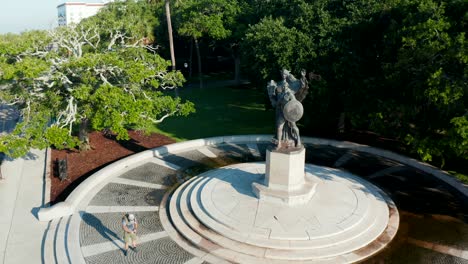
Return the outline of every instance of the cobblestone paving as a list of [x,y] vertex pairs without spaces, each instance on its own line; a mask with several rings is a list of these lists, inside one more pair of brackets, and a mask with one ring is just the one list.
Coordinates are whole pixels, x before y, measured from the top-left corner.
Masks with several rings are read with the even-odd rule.
[[257,147],[259,151],[262,158],[262,161],[265,161],[266,159],[266,152],[267,148],[271,146],[271,144],[257,144]]
[[[417,215],[408,215],[410,216],[405,216],[403,220],[408,224],[408,237],[422,241],[426,241],[435,244],[445,245],[464,250],[468,250],[468,226],[461,221],[454,221],[454,219],[450,217],[437,215],[435,216],[418,217]],[[427,232],[427,230],[431,230],[431,232]]]
[[236,145],[229,145],[225,144],[227,145],[222,145],[214,147],[211,146],[207,148],[212,152],[218,156],[218,158],[224,160],[225,164],[241,163],[245,162],[260,161],[262,158],[257,158],[252,155],[246,145],[242,144]]
[[405,170],[394,172],[371,181],[386,191],[397,205],[399,209],[422,214],[434,214],[449,215],[457,218],[466,217],[467,210],[464,207],[461,200],[453,194],[453,191],[440,181],[433,177],[418,170],[410,168],[406,168]]
[[177,165],[182,168],[196,167],[202,165],[202,164],[212,168],[217,166],[216,162],[206,156],[200,152],[196,150],[190,150],[192,151],[182,152],[184,153],[171,154],[163,157],[162,159],[166,161]]
[[322,166],[333,167],[333,164],[342,156],[349,151],[346,149],[338,148],[330,146],[313,145],[309,144],[305,145],[306,149],[306,162]]
[[138,245],[138,252],[136,253],[130,250],[127,256],[124,256],[122,250],[116,250],[93,256],[89,257],[85,259],[88,264],[124,264],[131,263],[148,264],[152,263],[157,264],[181,264],[186,262],[194,257],[179,246],[168,237],[159,239]]
[[157,206],[159,205],[164,194],[166,190],[160,189],[155,189],[135,186],[117,183],[109,183],[94,197],[90,203],[90,205],[103,206]]
[[[397,162],[364,153],[359,153],[343,164],[343,168],[365,177],[380,170],[400,165],[404,170],[391,172],[376,178],[371,181],[388,192],[400,208],[417,213],[434,213],[447,214],[451,212],[459,219],[465,213],[459,199],[451,194],[450,189],[433,177],[413,168],[405,167]],[[237,163],[259,161],[259,157],[254,157],[245,144],[227,145],[209,146],[208,150],[215,154],[217,158],[209,158],[199,151],[193,150],[165,156],[161,158],[182,168],[179,172],[151,162],[144,164],[125,173],[119,177],[138,181],[172,186],[177,175],[197,175],[210,169]],[[130,251],[126,258],[120,248],[84,258],[87,264],[134,263],[169,263],[184,263],[195,257],[174,243],[168,236],[140,244],[138,253]],[[158,206],[166,190],[149,188],[110,182],[88,203],[93,206]],[[467,225],[461,222],[456,226],[439,219],[421,221],[417,218],[411,219],[402,218],[401,226],[410,226],[410,232],[406,233],[416,239],[467,249]],[[80,228],[80,243],[82,247],[89,247],[96,244],[122,239],[121,219],[125,212],[117,213],[83,213]],[[405,243],[400,244],[387,250],[385,254],[371,259],[364,263],[454,263],[468,264],[466,260]],[[349,150],[329,146],[307,145],[306,162],[330,167]],[[155,233],[163,231],[158,212],[135,212],[140,224],[139,236]],[[257,144],[263,162],[269,144]]]
[[377,256],[373,257],[373,258],[361,263],[370,264],[378,264],[382,263],[389,264],[468,264],[468,260],[437,252],[427,249],[415,246],[410,244],[405,243],[395,248],[392,249],[388,252],[383,252]]
[[[166,156],[162,159],[183,168],[179,172],[151,162],[146,163],[123,174],[119,177],[144,182],[166,185],[173,185],[177,173],[188,174],[198,174],[216,167],[253,160],[252,156],[246,145],[225,145],[218,148],[210,146],[209,150],[216,154],[218,158],[209,158],[196,150]],[[159,239],[143,243],[138,246],[138,253],[130,251],[126,258],[123,254],[122,249],[117,249],[90,256],[85,259],[88,264],[103,263],[184,263],[194,257],[179,246],[167,236]],[[95,195],[89,204],[93,206],[158,206],[166,190],[156,189],[111,182]],[[122,240],[123,232],[121,226],[121,219],[126,212],[117,213],[83,213],[80,228],[80,243],[82,247],[90,246],[115,240]],[[139,224],[139,237],[149,234],[163,231],[158,212],[131,212],[136,214]]]
[[176,179],[176,171],[166,167],[150,162],[129,171],[120,176],[122,178],[146,182],[150,183],[159,184],[170,186],[175,183]]
[[[99,213],[91,214],[87,213],[83,214],[80,229],[80,245],[85,246],[105,242],[122,239],[123,235],[122,226],[122,218],[125,212],[121,213]],[[130,212],[134,213],[138,221],[139,226],[138,231],[138,236],[142,236],[148,234],[163,231],[163,228],[160,222],[158,212]]]
[[403,166],[403,164],[384,158],[361,152],[354,152],[353,150],[351,158],[341,167],[346,170],[354,174],[364,176],[368,176],[374,173],[390,167],[399,166]]

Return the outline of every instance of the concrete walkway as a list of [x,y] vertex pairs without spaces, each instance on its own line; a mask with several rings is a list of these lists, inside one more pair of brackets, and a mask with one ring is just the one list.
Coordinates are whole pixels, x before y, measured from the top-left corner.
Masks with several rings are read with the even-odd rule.
[[[8,264],[25,263],[43,263],[42,248],[42,242],[44,234],[48,226],[48,222],[39,222],[36,217],[38,209],[49,203],[50,184],[46,184],[44,174],[45,176],[46,150],[33,150],[30,154],[25,157],[13,160],[5,160],[2,165],[2,172],[4,179],[0,181],[0,206],[1,210],[0,225],[0,263]],[[46,259],[44,263],[50,263]]]
[[[46,180],[45,173],[47,154],[47,150],[33,150],[23,158],[13,159],[6,158],[1,165],[1,174],[4,178],[0,180],[0,263],[8,264],[37,263],[52,263],[43,257],[42,248],[44,235],[50,223],[45,222],[39,222],[36,217],[38,209],[48,204],[50,196],[50,185]],[[11,106],[0,105],[0,133],[8,133],[13,130],[18,120],[18,112]]]

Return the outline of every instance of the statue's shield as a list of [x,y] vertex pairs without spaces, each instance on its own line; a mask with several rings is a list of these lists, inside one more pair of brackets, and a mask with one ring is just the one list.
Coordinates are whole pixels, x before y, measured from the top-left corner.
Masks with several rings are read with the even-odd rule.
[[292,100],[287,103],[286,104],[283,109],[283,114],[285,119],[290,122],[297,122],[303,116],[304,110],[302,105],[299,101],[295,100]]

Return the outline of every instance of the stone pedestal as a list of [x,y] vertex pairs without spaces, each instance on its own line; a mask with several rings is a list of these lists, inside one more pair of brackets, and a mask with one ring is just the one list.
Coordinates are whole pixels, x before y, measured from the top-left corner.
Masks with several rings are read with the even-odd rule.
[[267,150],[266,155],[266,164],[265,179],[263,184],[256,183],[252,183],[253,191],[260,200],[285,203],[289,205],[299,205],[307,203],[315,192],[316,184],[307,180],[305,176],[305,151],[304,147],[288,150]]

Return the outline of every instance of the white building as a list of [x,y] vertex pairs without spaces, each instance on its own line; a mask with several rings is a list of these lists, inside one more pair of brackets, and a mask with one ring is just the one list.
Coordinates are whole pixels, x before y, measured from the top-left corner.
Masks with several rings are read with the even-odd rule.
[[58,16],[58,25],[63,26],[68,25],[73,23],[77,24],[83,19],[95,15],[104,5],[111,1],[99,0],[85,0],[81,1],[77,0],[79,1],[75,1],[65,2],[57,6]]

